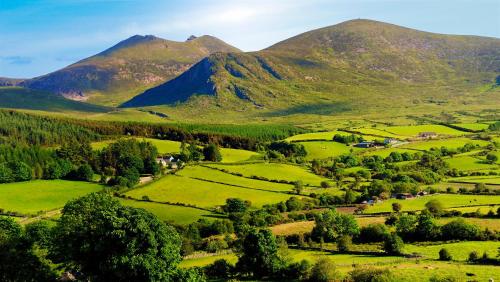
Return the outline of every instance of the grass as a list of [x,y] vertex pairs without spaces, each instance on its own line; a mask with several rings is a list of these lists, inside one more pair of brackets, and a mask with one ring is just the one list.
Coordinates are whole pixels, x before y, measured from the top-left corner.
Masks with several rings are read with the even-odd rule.
[[295,222],[276,225],[271,227],[270,228],[274,235],[279,236],[285,236],[295,234],[300,234],[307,233],[311,232],[311,231],[315,225],[315,221],[298,221],[300,222]]
[[468,207],[452,208],[448,209],[451,210],[455,210],[463,212],[476,212],[478,209],[480,213],[485,214],[492,210],[495,212],[496,212],[499,207],[500,209],[500,205],[487,205],[483,206]]
[[489,142],[481,140],[474,140],[467,138],[462,137],[458,138],[440,139],[413,142],[401,146],[401,148],[411,149],[418,150],[429,150],[434,147],[435,148],[439,148],[443,147],[457,149],[455,148],[463,147],[465,144],[470,143],[481,146],[485,146],[489,144]]
[[265,177],[269,179],[295,181],[301,180],[305,184],[316,186],[319,186],[321,182],[328,179],[318,176],[309,171],[305,168],[293,165],[276,163],[252,163],[254,164],[232,165],[210,164],[210,166],[236,173],[240,173],[243,175],[248,177],[255,176]]
[[424,209],[427,202],[433,199],[439,200],[445,208],[479,205],[500,204],[500,196],[486,195],[467,195],[445,194],[427,196],[406,200],[399,200],[393,199],[387,200],[382,203],[379,203],[369,207],[365,213],[369,214],[371,213],[388,212],[392,212],[392,203],[401,203],[403,211],[412,211]]
[[84,112],[91,113],[103,113],[112,111],[112,108],[109,108],[66,99],[61,96],[48,92],[17,87],[0,87],[0,108],[13,108],[17,109],[43,111],[63,113],[68,112],[82,112],[80,115]]
[[447,180],[450,182],[456,182],[475,183],[482,183],[496,185],[500,185],[500,176],[469,176],[467,177],[461,177],[451,178]]
[[21,182],[4,184],[0,184],[0,207],[6,211],[14,211],[26,214],[33,214],[41,211],[45,211],[63,207],[69,200],[83,196],[92,192],[96,192],[101,190],[102,186],[97,184],[77,181],[55,180],[34,180],[27,182]]
[[317,132],[300,134],[296,135],[286,138],[286,141],[292,142],[293,141],[316,140],[321,141],[330,141],[332,140],[334,135],[338,134],[343,135],[348,135],[350,134],[345,132],[339,131],[328,131],[326,132]]
[[211,264],[217,260],[222,259],[224,259],[233,264],[237,263],[237,257],[235,254],[231,253],[229,254],[211,254],[201,255],[200,257],[185,259],[181,262],[179,266],[182,268],[201,267]]
[[441,125],[412,125],[410,126],[400,126],[386,127],[382,128],[383,130],[393,134],[402,136],[413,137],[417,136],[421,132],[434,132],[440,135],[449,135],[458,136],[468,134],[465,132],[454,129]]
[[341,143],[330,141],[317,141],[313,142],[298,142],[304,146],[307,152],[306,160],[320,159],[324,159],[338,156],[344,154],[348,154],[352,151],[350,150],[357,151],[361,150],[359,148],[355,148]]
[[386,137],[389,138],[404,139],[408,137],[406,136],[398,135],[381,129],[371,128],[357,128],[352,130],[359,132],[363,134],[369,135],[380,136],[382,136],[378,139]]
[[188,177],[173,175],[168,175],[157,181],[137,189],[132,190],[126,193],[126,195],[140,200],[143,196],[147,196],[153,201],[163,202],[180,203],[195,205],[200,207],[209,208],[225,204],[226,198],[239,198],[252,201],[252,207],[260,207],[265,204],[274,203],[286,200],[291,196],[283,193],[270,192],[246,188],[242,188],[193,179]]
[[458,124],[452,124],[459,127],[476,131],[479,131],[487,129],[489,125],[488,124],[480,123],[460,123]]
[[[496,231],[500,231],[500,219],[496,218],[464,218],[464,220],[470,223],[474,224],[478,226],[482,229],[488,228],[489,230]],[[442,218],[437,221],[439,222],[443,224],[444,224],[457,218]],[[484,213],[486,213],[490,210],[488,210]]]
[[[226,148],[219,148],[222,156],[222,162],[239,162],[257,158],[260,156],[258,153],[246,150]],[[149,142],[156,146],[160,154],[172,154],[179,153],[180,151],[181,142],[168,140],[162,140],[151,138],[136,138],[136,139]],[[104,141],[96,142],[92,143],[92,147],[98,150],[102,149],[117,140],[106,140]]]
[[465,171],[490,170],[498,169],[499,165],[494,165],[486,163],[482,160],[471,156],[462,156],[460,157],[455,157],[447,159],[446,158],[446,162],[450,165],[450,168]]
[[234,175],[213,169],[201,166],[188,166],[178,172],[177,174],[183,176],[194,178],[202,179],[221,183],[241,186],[251,188],[273,191],[284,192],[291,192],[293,187],[289,184],[273,183],[273,182],[251,179]]
[[404,252],[409,253],[413,253],[415,252],[424,255],[426,258],[437,259],[439,258],[439,250],[443,248],[447,248],[454,260],[465,261],[468,257],[469,253],[473,251],[477,251],[481,256],[485,251],[493,257],[496,256],[498,248],[500,248],[500,242],[486,241],[470,241],[468,242],[449,243],[439,244],[432,244],[428,245],[424,244],[420,245],[412,244],[406,244],[404,248]]
[[144,209],[156,215],[160,219],[167,222],[171,222],[183,225],[191,223],[196,221],[202,218],[209,218],[215,215],[207,211],[194,208],[180,206],[168,205],[156,203],[139,201],[120,199],[123,205]]
[[377,149],[373,149],[367,150],[363,152],[363,155],[369,156],[376,155],[381,157],[384,158],[390,155],[391,152],[397,152],[402,153],[407,152],[412,154],[416,152],[413,150],[406,149],[402,149],[398,147],[395,148],[389,148]]

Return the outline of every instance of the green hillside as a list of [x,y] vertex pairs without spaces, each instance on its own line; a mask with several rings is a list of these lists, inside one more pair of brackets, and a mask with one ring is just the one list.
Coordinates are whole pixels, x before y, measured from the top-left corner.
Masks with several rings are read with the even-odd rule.
[[197,38],[193,37],[185,42],[179,42],[162,39],[151,35],[143,36],[135,35],[96,55],[85,59],[55,72],[25,81],[21,84],[27,87],[56,93],[71,99],[105,105],[117,105],[140,93],[146,89],[162,83],[180,74],[202,58],[214,52],[238,52],[239,50],[214,37],[204,36]]
[[175,105],[179,102],[186,102],[183,106],[198,113],[223,110],[258,115],[265,118],[296,115],[304,113],[318,115],[338,115],[346,113],[364,114],[391,110],[409,112],[413,110],[440,112],[445,107],[456,110],[476,108],[489,109],[498,101],[500,90],[495,84],[500,66],[500,39],[483,37],[434,34],[369,20],[353,20],[329,27],[308,32],[289,39],[258,52],[246,53],[212,54],[175,79],[145,92],[122,105],[126,107],[137,107],[159,105]]
[[61,96],[56,96],[51,93],[37,90],[32,90],[19,87],[0,87],[0,108],[10,108],[30,110],[35,110],[51,112],[76,112],[99,113],[103,113],[108,112],[113,109],[107,107],[94,105],[82,102],[74,101],[65,98]]

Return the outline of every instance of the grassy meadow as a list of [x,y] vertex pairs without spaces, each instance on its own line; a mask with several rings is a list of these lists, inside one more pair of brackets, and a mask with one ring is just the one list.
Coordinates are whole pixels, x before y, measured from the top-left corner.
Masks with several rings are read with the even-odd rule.
[[158,202],[166,202],[187,204],[205,208],[213,208],[225,204],[226,198],[239,198],[251,201],[253,207],[260,207],[265,204],[272,203],[276,203],[287,199],[291,196],[285,193],[264,191],[259,189],[238,187],[210,182],[177,175],[168,175],[152,183],[130,191],[125,195],[137,199],[142,199],[143,196],[148,196],[150,200]]
[[77,198],[90,193],[102,190],[102,186],[98,184],[77,181],[57,180],[35,180],[27,182],[21,182],[4,184],[0,184],[0,208],[5,211],[18,212],[24,214],[34,214],[41,211],[47,211],[63,207],[69,200]]

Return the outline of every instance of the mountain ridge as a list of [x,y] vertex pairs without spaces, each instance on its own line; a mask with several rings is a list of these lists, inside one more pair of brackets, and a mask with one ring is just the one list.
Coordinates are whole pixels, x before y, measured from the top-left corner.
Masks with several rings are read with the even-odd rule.
[[[455,35],[444,35],[420,31],[386,23],[368,20],[352,20],[335,25],[303,33],[277,43],[261,51],[245,53],[212,54],[206,59],[209,65],[204,67],[212,72],[208,77],[205,72],[198,80],[199,69],[194,66],[181,76],[156,87],[152,88],[124,103],[123,107],[150,106],[183,102],[200,95],[210,96],[219,107],[246,109],[252,108],[271,109],[285,108],[297,101],[316,103],[321,100],[345,99],[349,95],[353,98],[361,92],[380,94],[384,88],[388,88],[387,95],[404,96],[406,100],[410,99],[408,93],[398,93],[397,87],[411,90],[416,87],[430,87],[456,88],[465,94],[468,89],[492,83],[500,72],[500,39],[484,37]],[[179,87],[188,83],[198,85],[198,89],[189,89],[189,86]],[[207,88],[209,82],[213,84],[211,88]],[[176,93],[183,93],[179,97],[175,97]],[[442,93],[446,96],[451,93]]]
[[38,77],[23,81],[21,85],[27,88],[52,92],[74,100],[85,101],[105,105],[117,105],[148,88],[158,85],[175,77],[206,56],[214,52],[240,52],[240,50],[214,37],[205,35],[189,41],[182,42],[167,40],[151,35],[134,35],[97,54],[84,59],[57,71]]

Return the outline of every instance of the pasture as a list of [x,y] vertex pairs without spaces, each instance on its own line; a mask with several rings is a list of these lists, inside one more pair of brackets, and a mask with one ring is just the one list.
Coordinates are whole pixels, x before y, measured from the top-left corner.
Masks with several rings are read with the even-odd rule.
[[267,181],[252,179],[247,178],[234,175],[227,173],[214,169],[202,166],[188,166],[183,169],[177,172],[177,175],[185,176],[187,177],[212,181],[223,184],[240,186],[250,188],[272,191],[281,192],[291,192],[293,187],[292,185],[288,184],[276,183]]
[[467,129],[471,130],[478,131],[484,130],[488,128],[489,124],[483,123],[461,123],[457,124],[452,124],[452,125]]
[[99,191],[103,188],[99,184],[77,181],[55,180],[34,180],[27,182],[23,182],[0,184],[0,208],[6,211],[19,212],[25,214],[34,214],[41,211],[46,211],[61,208],[70,200],[83,196],[90,193]]
[[450,168],[465,171],[489,170],[499,169],[499,166],[495,164],[490,164],[486,163],[482,160],[471,156],[461,156],[459,157],[455,157],[446,159],[445,161],[449,164]]
[[419,133],[424,132],[434,132],[439,135],[443,135],[460,136],[468,133],[447,127],[442,125],[434,125],[431,124],[427,125],[422,125],[400,126],[396,126],[379,128],[387,132],[397,135],[409,137],[416,137]]
[[440,194],[436,195],[433,195],[404,200],[390,199],[383,202],[375,204],[367,209],[365,213],[370,214],[374,213],[391,212],[392,210],[392,203],[396,202],[402,204],[402,211],[415,211],[424,209],[427,202],[434,199],[439,200],[443,205],[446,208],[469,206],[481,205],[500,204],[500,196],[492,195],[468,195],[446,194]]
[[249,164],[233,165],[213,164],[209,164],[209,166],[226,170],[233,173],[239,173],[247,177],[257,176],[275,180],[279,180],[296,181],[301,180],[305,185],[319,186],[322,181],[329,180],[312,173],[307,168],[294,165],[278,163],[253,163]]
[[412,154],[416,152],[415,150],[405,149],[403,149],[399,147],[393,147],[393,148],[373,149],[371,149],[363,151],[362,155],[370,156],[374,156],[376,155],[381,157],[384,158],[390,155],[391,152],[397,152],[402,153],[407,152]]
[[167,222],[171,222],[183,225],[191,223],[203,218],[209,219],[214,217],[213,213],[207,211],[189,207],[170,205],[163,204],[150,202],[130,200],[120,198],[120,202],[124,205],[144,209],[156,215],[160,219]]
[[431,243],[415,244],[406,244],[404,248],[404,253],[417,253],[431,259],[439,259],[439,250],[443,248],[448,249],[454,260],[465,261],[468,257],[469,253],[473,251],[477,251],[481,256],[485,251],[492,256],[496,256],[498,248],[500,248],[500,242],[488,241],[466,241],[468,242],[447,243],[435,244]]
[[[224,148],[220,148],[220,152],[222,156],[222,162],[236,162],[245,161],[251,159],[258,159],[259,155],[258,153],[251,151],[238,149]],[[146,141],[151,143],[156,146],[160,154],[174,154],[180,152],[181,142],[168,140],[163,140],[151,138],[136,138],[137,140]],[[117,141],[115,140],[106,140],[92,143],[93,149],[99,150],[105,148],[110,144]]]
[[352,151],[357,151],[361,150],[361,149],[346,145],[341,143],[330,141],[316,141],[312,142],[298,142],[306,148],[307,154],[306,159],[308,160],[319,159],[323,159],[330,158],[345,154],[349,154]]
[[148,196],[150,200],[160,202],[181,203],[193,205],[205,208],[211,208],[225,204],[226,198],[239,198],[252,201],[252,207],[260,207],[265,204],[274,203],[287,200],[291,195],[283,193],[271,192],[248,188],[244,188],[204,181],[176,175],[168,175],[155,182],[127,192],[126,195],[140,200],[144,196]]
[[439,139],[420,141],[412,142],[401,146],[400,148],[410,149],[417,150],[423,150],[421,151],[429,150],[434,147],[435,148],[439,148],[444,147],[452,149],[456,149],[465,145],[469,143],[483,147],[489,144],[489,142],[482,140],[475,140],[463,137],[457,138]]
[[289,137],[284,140],[291,142],[309,140],[328,141],[332,140],[334,135],[339,134],[344,135],[348,135],[350,134],[345,132],[339,131],[329,131],[325,132],[317,132],[300,134]]
[[500,176],[469,176],[467,177],[463,177],[449,178],[448,181],[451,182],[458,182],[458,183],[462,182],[467,183],[481,183],[495,185],[500,185]]

